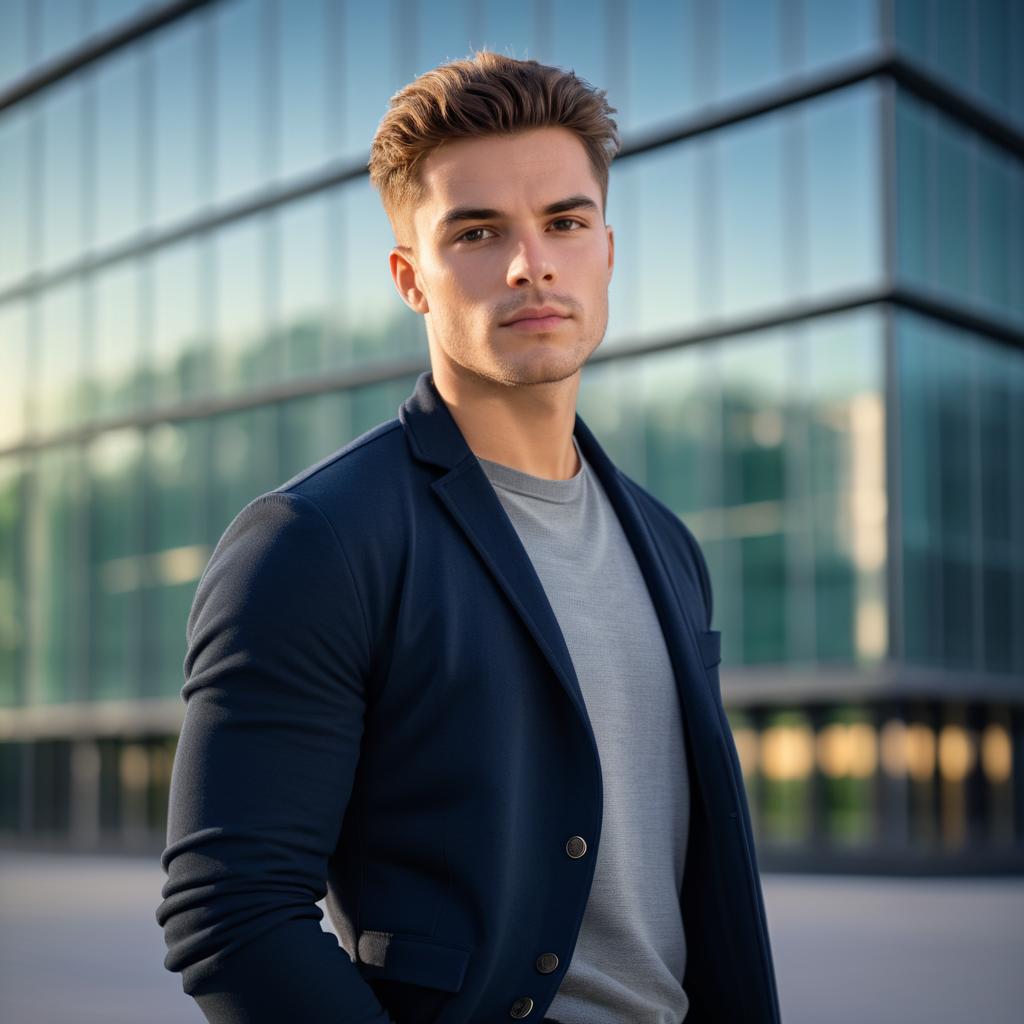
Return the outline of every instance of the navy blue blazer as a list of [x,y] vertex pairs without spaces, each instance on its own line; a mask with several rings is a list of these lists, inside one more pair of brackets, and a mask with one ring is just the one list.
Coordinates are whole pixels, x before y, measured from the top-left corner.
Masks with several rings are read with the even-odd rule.
[[[590,891],[602,829],[602,779],[598,749],[566,644],[538,577],[514,527],[427,372],[393,418],[244,507],[222,535],[199,582],[187,626],[185,715],[173,767],[159,920],[169,949],[165,961],[210,1021],[322,1024],[502,1024],[510,1019],[541,1021],[569,967]],[[778,1024],[780,1010],[743,777],[719,692],[720,632],[711,629],[712,595],[706,564],[694,536],[675,514],[615,467],[578,415],[574,435],[611,500],[649,588],[670,654],[684,714],[691,789],[691,817],[681,904],[688,949],[684,985],[691,1002],[686,1024]],[[345,945],[320,927],[323,897]]]

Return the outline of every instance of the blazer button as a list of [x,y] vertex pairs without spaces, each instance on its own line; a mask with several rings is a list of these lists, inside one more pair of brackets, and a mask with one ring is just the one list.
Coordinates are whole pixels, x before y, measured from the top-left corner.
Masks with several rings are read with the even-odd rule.
[[517,1019],[521,1019],[526,1017],[531,1013],[534,1006],[533,1000],[528,997],[522,997],[513,1003],[510,1010],[510,1017]]
[[579,836],[573,836],[566,842],[566,852],[570,858],[577,859],[583,857],[587,850],[587,845],[584,839]]
[[559,962],[558,956],[553,953],[545,953],[538,957],[536,963],[536,967],[539,972],[545,974],[551,973],[557,969]]

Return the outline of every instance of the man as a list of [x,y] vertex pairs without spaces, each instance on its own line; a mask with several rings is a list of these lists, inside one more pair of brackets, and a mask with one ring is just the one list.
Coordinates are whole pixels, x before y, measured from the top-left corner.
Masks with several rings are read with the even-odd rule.
[[[425,319],[431,365],[397,415],[242,510],[222,537],[199,584],[188,626],[186,712],[172,777],[164,899],[156,913],[170,949],[165,962],[211,1021],[491,1024],[513,1018],[588,1024],[778,1022],[779,1010],[759,878],[740,768],[718,690],[719,632],[711,629],[712,594],[704,558],[686,525],[614,466],[575,411],[581,368],[604,336],[615,238],[604,220],[608,170],[619,143],[605,95],[559,69],[484,52],[426,73],[394,97],[372,145],[370,168],[396,236],[390,270],[402,299]],[[343,946],[319,926],[324,894]]]

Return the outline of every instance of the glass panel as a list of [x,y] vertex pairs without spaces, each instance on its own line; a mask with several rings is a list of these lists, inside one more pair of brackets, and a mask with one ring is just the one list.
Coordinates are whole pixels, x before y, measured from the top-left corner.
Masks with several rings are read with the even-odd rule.
[[267,221],[250,218],[222,228],[214,237],[216,276],[216,310],[215,331],[217,342],[218,384],[226,391],[242,390],[251,385],[277,379],[278,373],[276,354],[268,330],[266,240]]
[[83,141],[83,95],[81,86],[77,78],[50,87],[41,96],[43,146],[42,161],[42,258],[47,267],[70,259],[80,252],[83,242],[82,217],[82,197],[84,174]]
[[699,321],[700,264],[706,255],[698,237],[699,219],[694,147],[683,144],[671,146],[617,168],[610,186],[608,222],[616,231],[616,264],[609,296],[609,325],[607,339],[612,345],[681,332]]
[[807,716],[803,712],[782,710],[770,713],[766,719],[766,727],[761,735],[760,750],[761,796],[759,822],[763,839],[772,845],[798,844],[810,838],[811,818],[810,814],[811,778],[814,771],[814,735]]
[[294,400],[282,406],[283,424],[282,477],[288,479],[344,446],[353,436],[350,410],[351,400],[350,393],[331,392]]
[[416,34],[416,50],[414,74],[418,75],[440,63],[464,58],[470,54],[470,9],[476,7],[472,0],[432,0],[428,3],[424,0],[418,7],[419,16]]
[[342,353],[351,352],[355,364],[395,356],[422,354],[426,359],[427,345],[422,317],[408,308],[396,292],[388,266],[388,255],[394,244],[394,238],[378,197],[365,179],[344,188],[341,193],[341,211],[343,230],[342,276],[337,287],[339,294],[338,316],[348,341]]
[[294,376],[315,373],[325,362],[324,350],[334,288],[329,271],[329,249],[330,213],[329,198],[322,195],[285,206],[279,211],[278,236],[280,281],[277,332],[282,339],[287,375]]
[[167,404],[208,393],[212,387],[212,359],[208,333],[202,307],[202,284],[205,259],[199,243],[188,240],[157,252],[152,266],[153,292],[152,338],[149,351],[153,399],[159,404]]
[[214,488],[212,505],[214,542],[248,502],[282,483],[278,462],[277,406],[267,406],[219,416],[213,423],[213,472]]
[[807,104],[803,111],[806,121],[808,170],[806,223],[809,229],[809,246],[805,259],[811,294],[868,284],[879,279],[882,266],[881,235],[882,205],[880,198],[877,108],[878,93],[873,83],[836,93]]
[[[1010,0],[987,0],[982,4],[969,5],[973,23],[976,54],[974,63],[977,79],[975,87],[982,97],[999,109],[1004,110],[1009,108],[1011,98],[1010,81],[1010,60],[1014,44],[1010,29]],[[1024,42],[1018,37],[1016,57],[1018,61],[1024,53]]]
[[216,199],[223,201],[255,188],[267,180],[263,114],[267,107],[265,85],[268,79],[264,65],[264,0],[231,0],[217,6],[214,13],[216,60]]
[[388,99],[408,82],[398,71],[393,27],[397,21],[396,5],[400,0],[380,0],[372,5],[356,0],[344,0],[344,11],[340,19],[342,80],[342,99],[338,106],[344,117],[336,128],[340,135],[341,154],[347,158],[365,159],[379,121],[386,111]]
[[[604,3],[587,3],[582,0],[556,0],[546,5],[543,62],[574,71],[576,75],[597,88],[610,90],[609,100],[612,106],[619,106],[607,61],[609,51],[608,30],[608,5]],[[488,3],[486,39],[495,39],[495,48],[522,58],[531,45],[528,19],[519,17],[515,6],[492,0]]]
[[83,397],[81,324],[83,317],[80,282],[72,281],[45,292],[40,302],[34,388],[36,402],[34,424],[37,430],[45,432],[68,426],[79,419],[84,405]]
[[141,399],[139,374],[141,357],[139,298],[139,269],[135,263],[117,263],[96,275],[92,299],[93,325],[91,344],[91,397],[89,415],[102,416],[123,414],[137,407]]
[[924,106],[902,91],[897,93],[895,139],[896,161],[895,202],[897,222],[895,226],[897,271],[900,276],[916,284],[926,284],[929,278],[928,264],[931,232],[928,140],[931,130],[931,119]]
[[29,621],[30,625],[29,646],[32,675],[30,694],[33,703],[48,703],[73,699],[77,696],[74,674],[82,659],[75,643],[75,608],[82,610],[82,604],[75,599],[82,585],[80,547],[77,541],[77,525],[82,523],[81,493],[78,484],[79,457],[73,449],[52,448],[41,451],[34,461],[34,485],[30,493],[30,507],[27,519],[30,535],[27,577],[31,580]]
[[969,283],[969,208],[968,185],[968,149],[970,142],[963,130],[940,118],[935,127],[936,147],[935,151],[937,200],[935,225],[936,229],[936,284],[943,290],[957,296],[966,297]]
[[784,242],[786,231],[783,215],[783,191],[781,118],[777,115],[769,115],[724,131],[718,143],[720,158],[717,200],[717,213],[721,234],[718,256],[719,260],[723,315],[733,316],[778,302],[784,298]]
[[50,58],[68,49],[80,41],[86,34],[86,24],[85,17],[89,6],[79,0],[42,0],[42,17],[40,26],[40,46],[35,58],[40,61]]
[[830,3],[819,0],[802,3],[803,19],[804,49],[803,70],[811,70],[831,63],[840,58],[850,58],[869,51],[878,41],[878,0],[846,0],[842,3]]
[[19,458],[6,457],[0,460],[0,706],[12,706],[22,702],[22,688],[24,649],[24,617],[25,583],[22,562],[24,545],[22,539],[25,522],[23,503],[25,499],[22,469]]
[[779,78],[783,72],[779,4],[778,0],[764,0],[753,5],[746,0],[721,0],[716,6],[718,17],[719,98],[724,98],[761,88]]
[[201,125],[202,121],[202,85],[204,78],[201,55],[201,36],[205,23],[194,16],[171,24],[155,36],[153,50],[154,100],[154,183],[153,200],[155,220],[162,224],[185,216],[196,208],[207,191],[202,175]]
[[140,143],[141,137],[141,57],[138,51],[128,50],[99,62],[95,78],[96,100],[96,136],[92,147],[96,159],[94,243],[101,247],[117,242],[140,227],[141,221]]
[[28,10],[29,0],[9,0],[0,6],[0,85],[20,76],[29,68],[29,21]]
[[1005,316],[1010,316],[1009,278],[1011,254],[1009,233],[1010,217],[1010,194],[1012,183],[1013,166],[1011,159],[993,146],[979,141],[973,153],[976,162],[977,258],[975,299]]
[[326,0],[305,0],[301,7],[301,16],[296,16],[294,4],[276,0],[277,46],[280,86],[277,92],[277,121],[280,131],[277,159],[279,173],[286,177],[322,164],[330,155],[328,133],[327,100],[328,93],[327,64],[331,55]]
[[91,27],[93,31],[101,31],[109,29],[126,20],[146,6],[149,0],[91,0]]
[[88,449],[91,503],[90,530],[90,550],[91,558],[89,614],[90,695],[91,699],[122,699],[135,696],[139,687],[138,642],[140,631],[140,597],[144,581],[144,564],[142,552],[141,434],[134,430],[118,430],[101,435]]
[[[692,57],[698,36],[695,0],[680,0],[671,4],[630,3],[626,11],[627,24],[625,37],[628,53],[624,55],[628,78],[624,100],[610,94],[609,101],[621,111],[615,116],[621,133],[634,131],[678,116],[697,105],[696,82]],[[603,88],[608,88],[605,82],[594,83]]]
[[30,219],[29,212],[32,208],[30,161],[30,127],[29,108],[21,110],[16,109],[0,114],[0,179],[4,184],[0,191],[0,222],[3,226],[0,236],[0,288],[25,277],[29,270]]
[[972,34],[969,19],[971,4],[962,2],[931,3],[929,9],[932,68],[956,82],[965,85],[969,85],[969,58],[968,45]]
[[185,628],[198,580],[211,554],[208,505],[210,496],[208,491],[211,427],[208,420],[192,420],[175,424],[161,423],[148,432],[146,451],[148,481],[152,504],[150,550],[151,573],[146,593],[147,623],[151,626],[153,641],[145,655],[150,659],[143,678],[154,680],[156,685],[144,687],[145,692],[161,696],[175,696],[184,684],[182,663],[186,653]]
[[866,846],[875,839],[875,828],[879,813],[875,805],[876,779],[879,757],[879,738],[869,711],[865,709],[840,707],[827,713],[822,727],[816,737],[816,751],[823,789],[824,832],[831,846]]
[[13,301],[0,306],[0,449],[14,444],[26,433],[25,408],[28,348],[28,326],[27,303]]
[[[530,32],[532,18],[525,16],[522,8],[497,0],[477,0],[475,15],[476,24],[472,41],[473,47],[492,50],[520,59],[531,56],[535,51],[534,34]],[[548,5],[547,18],[558,19],[559,0],[554,0]],[[586,37],[587,23],[582,26],[576,25],[576,34]],[[588,22],[594,20],[595,13],[592,6],[587,13]],[[573,0],[562,0],[562,6],[571,6]],[[580,41],[584,51],[588,48],[585,38]]]
[[416,376],[399,378],[355,389],[349,393],[350,411],[350,439],[357,437],[379,425],[396,417],[400,406],[408,397],[412,391],[416,381]]

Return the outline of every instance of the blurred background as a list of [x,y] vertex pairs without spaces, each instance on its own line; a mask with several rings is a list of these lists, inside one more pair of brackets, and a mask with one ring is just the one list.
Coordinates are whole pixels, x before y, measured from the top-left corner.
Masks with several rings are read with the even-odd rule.
[[178,0],[0,0],[0,850],[158,855],[164,846],[168,782],[181,720],[185,617],[214,543],[242,505],[396,412],[428,361],[422,322],[395,295],[385,259],[393,238],[364,168],[370,139],[392,93],[430,66],[484,47],[563,66],[609,92],[625,145],[611,172],[608,217],[617,238],[607,337],[583,373],[579,411],[620,467],[668,504],[694,530],[709,560],[723,645],[722,689],[744,768],[762,868],[771,873],[1024,875],[1024,4],[1015,0],[392,0]]

